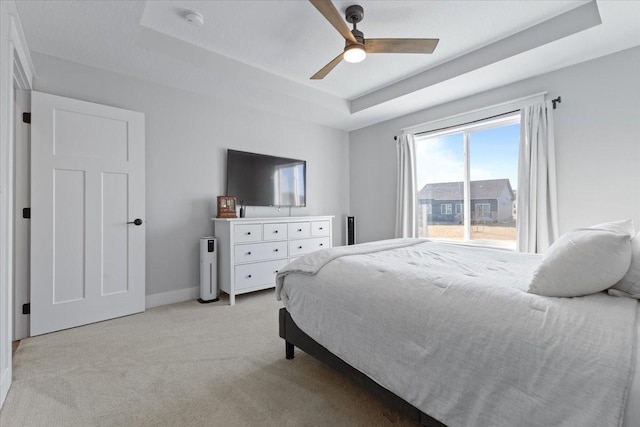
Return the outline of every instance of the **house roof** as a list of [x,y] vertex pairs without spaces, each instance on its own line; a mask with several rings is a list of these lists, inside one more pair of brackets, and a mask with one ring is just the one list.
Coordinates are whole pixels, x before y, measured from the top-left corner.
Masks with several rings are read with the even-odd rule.
[[[426,184],[420,191],[418,195],[419,200],[463,200],[463,181],[458,182],[434,183]],[[482,199],[497,199],[503,192],[506,185],[509,192],[512,196],[512,200],[516,197],[510,183],[509,179],[494,179],[492,180],[479,180],[470,182],[471,200]]]

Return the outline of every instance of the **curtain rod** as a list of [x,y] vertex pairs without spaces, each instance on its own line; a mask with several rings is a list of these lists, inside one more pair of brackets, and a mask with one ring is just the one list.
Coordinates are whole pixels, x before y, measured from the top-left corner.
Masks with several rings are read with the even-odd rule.
[[436,132],[453,128],[457,128],[463,126],[480,122],[512,114],[520,111],[520,109],[516,109],[511,111],[491,116],[476,120],[471,121],[464,123],[448,126],[437,129],[415,133],[416,136]]
[[[427,134],[441,131],[453,128],[457,128],[463,126],[476,123],[481,122],[492,119],[515,113],[521,111],[518,109],[511,111],[491,116],[480,119],[458,124],[444,127],[427,131],[419,132],[414,134],[415,136]],[[394,136],[394,140],[397,141],[398,136]]]
[[[511,111],[491,116],[476,120],[450,126],[440,128],[422,132],[415,133],[414,135],[421,135],[440,131],[458,127],[480,122],[491,119],[496,118],[507,115],[520,111],[520,109],[516,109]],[[553,106],[553,110],[557,108],[557,104],[561,103],[561,95],[556,98],[551,100]],[[397,142],[398,136],[394,136],[393,140]]]

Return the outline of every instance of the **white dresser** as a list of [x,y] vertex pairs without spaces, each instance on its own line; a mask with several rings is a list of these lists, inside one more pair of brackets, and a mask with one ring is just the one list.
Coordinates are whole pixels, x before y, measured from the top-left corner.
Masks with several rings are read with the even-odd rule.
[[303,217],[241,218],[213,218],[218,245],[218,282],[221,290],[229,294],[230,305],[235,304],[235,295],[275,287],[275,274],[288,263],[305,254],[332,246],[332,216],[305,216]]

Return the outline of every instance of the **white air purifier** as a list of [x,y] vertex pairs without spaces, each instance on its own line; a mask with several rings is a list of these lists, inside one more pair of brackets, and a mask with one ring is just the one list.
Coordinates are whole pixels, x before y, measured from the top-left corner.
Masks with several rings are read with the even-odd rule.
[[200,298],[197,300],[201,303],[211,303],[219,300],[218,296],[217,275],[217,241],[215,237],[200,237]]

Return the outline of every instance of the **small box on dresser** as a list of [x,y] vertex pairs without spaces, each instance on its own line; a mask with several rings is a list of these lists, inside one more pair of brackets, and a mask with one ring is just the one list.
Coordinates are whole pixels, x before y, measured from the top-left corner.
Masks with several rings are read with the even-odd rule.
[[235,303],[235,295],[275,287],[275,276],[280,269],[298,257],[316,250],[332,247],[332,216],[305,216],[303,217],[242,218],[213,218],[219,251],[218,277],[220,289],[228,294],[231,306]]

